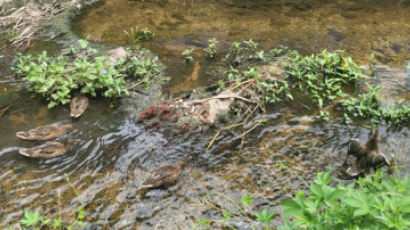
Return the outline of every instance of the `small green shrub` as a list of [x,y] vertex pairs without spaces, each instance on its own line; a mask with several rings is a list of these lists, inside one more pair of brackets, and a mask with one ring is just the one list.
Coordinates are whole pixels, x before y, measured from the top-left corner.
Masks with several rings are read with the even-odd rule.
[[147,41],[151,40],[155,37],[155,33],[154,33],[146,28],[140,30],[138,26],[135,26],[135,30],[132,26],[129,31],[129,32],[125,30],[123,32],[126,34],[130,41],[133,46],[134,46],[140,41]]
[[[330,114],[327,110],[330,106],[338,105],[343,112],[345,121],[352,118],[369,119],[373,123],[379,123],[383,120],[390,124],[396,125],[410,123],[410,108],[400,102],[387,107],[382,107],[378,94],[381,88],[368,85],[369,92],[360,94],[356,96],[348,92],[357,87],[358,79],[367,77],[362,72],[362,67],[358,66],[350,57],[344,57],[343,51],[337,51],[332,53],[325,50],[318,55],[304,56],[300,56],[297,51],[289,51],[286,55],[288,61],[285,62],[285,76],[281,79],[272,80],[260,78],[258,67],[249,67],[245,70],[239,70],[231,66],[225,72],[228,82],[219,81],[218,84],[220,90],[225,88],[227,82],[238,86],[250,82],[252,78],[254,83],[249,89],[262,98],[265,103],[272,103],[283,100],[294,100],[292,93],[296,90],[300,90],[310,97],[317,106],[319,110],[318,118],[322,120],[329,120]],[[227,55],[227,58],[244,58],[244,50],[256,50],[256,46],[251,40],[243,43],[247,46],[243,47],[238,43],[233,43],[231,48]],[[272,51],[275,54],[283,52],[283,48]],[[262,53],[256,52],[262,60],[266,59]]]
[[97,52],[92,49],[87,49],[87,41],[79,39],[79,43],[84,52],[80,53],[72,47],[71,56],[63,55],[56,57],[49,57],[45,51],[37,57],[25,56],[18,54],[15,59],[15,65],[11,68],[16,75],[21,77],[30,84],[30,90],[40,94],[46,98],[49,102],[48,107],[51,108],[59,104],[65,104],[71,101],[72,92],[77,90],[94,96],[101,94],[106,97],[115,97],[129,93],[125,85],[125,77],[129,76],[133,76],[135,80],[139,80],[141,84],[147,87],[154,82],[153,77],[159,72],[158,67],[155,61],[149,59],[145,60],[139,59],[135,57],[131,57],[126,60],[122,60],[115,64],[109,62],[107,57],[103,56],[94,57],[89,54]]
[[247,41],[235,42],[233,42],[226,56],[226,59],[228,62],[239,61],[243,60],[244,58],[251,59],[256,59],[261,60],[267,63],[269,59],[265,57],[265,54],[263,50],[257,51],[258,43],[255,42],[251,39]]
[[334,54],[324,50],[321,54],[302,57],[295,51],[291,51],[288,55],[289,59],[290,59],[286,66],[286,71],[288,75],[287,80],[293,83],[292,86],[308,93],[317,104],[319,108],[322,108],[326,102],[331,102],[337,98],[344,97],[347,95],[343,90],[343,86],[356,86],[358,79],[366,76],[362,73],[362,69],[349,57],[344,57],[343,51],[336,51]]
[[191,49],[187,49],[182,52],[182,54],[184,57],[184,61],[187,62],[193,62],[194,60],[193,56],[192,56],[195,49],[193,48]]
[[326,173],[318,173],[316,180],[310,184],[309,196],[305,196],[303,191],[299,191],[296,195],[294,199],[288,200],[281,203],[285,215],[292,217],[292,221],[287,221],[285,225],[280,229],[313,229],[317,230],[322,229],[410,229],[410,177],[407,175],[402,178],[399,177],[395,178],[387,176],[381,171],[377,171],[376,173],[365,178],[361,178],[355,183],[348,185],[343,185],[331,186],[330,171]]
[[209,40],[208,41],[208,47],[203,50],[207,53],[208,57],[212,59],[215,58],[216,54],[216,44],[219,42],[214,38]]

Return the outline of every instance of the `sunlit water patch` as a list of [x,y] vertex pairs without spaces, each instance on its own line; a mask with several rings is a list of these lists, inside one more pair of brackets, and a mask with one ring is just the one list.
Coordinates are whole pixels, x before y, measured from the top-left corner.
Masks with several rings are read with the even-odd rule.
[[[343,49],[359,63],[367,63],[373,57],[381,63],[401,65],[409,59],[410,47],[410,18],[408,14],[410,7],[409,1],[397,1],[381,0],[369,2],[363,1],[238,1],[231,0],[219,1],[187,1],[183,0],[155,1],[136,1],[106,0],[86,9],[75,20],[72,28],[83,37],[89,35],[92,40],[113,45],[125,45],[130,43],[123,31],[139,25],[140,29],[147,28],[156,34],[154,41],[142,44],[160,55],[161,60],[167,64],[169,73],[174,77],[168,87],[170,92],[176,92],[206,84],[221,76],[214,76],[209,68],[218,64],[206,60],[202,49],[207,46],[207,39],[216,38],[219,42],[217,46],[217,59],[222,60],[231,42],[252,39],[260,44],[258,48],[266,50],[284,45],[297,50],[305,54],[309,54],[326,49],[332,50]],[[182,50],[195,48],[194,57],[198,61],[193,64],[183,64]]]

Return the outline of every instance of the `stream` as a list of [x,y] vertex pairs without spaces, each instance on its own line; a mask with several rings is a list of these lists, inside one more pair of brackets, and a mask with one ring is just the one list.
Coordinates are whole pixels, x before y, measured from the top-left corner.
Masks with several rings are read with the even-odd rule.
[[[111,47],[127,45],[127,38],[123,31],[136,26],[149,29],[156,34],[155,40],[141,44],[152,51],[166,67],[165,74],[172,79],[162,86],[154,86],[147,95],[139,94],[133,97],[114,100],[91,97],[89,109],[78,119],[69,118],[69,106],[60,106],[49,110],[44,99],[25,90],[20,86],[0,84],[0,110],[9,107],[0,117],[0,224],[13,226],[22,218],[24,209],[37,210],[47,218],[57,218],[60,214],[66,222],[74,222],[76,210],[83,208],[87,229],[193,229],[200,218],[222,219],[221,214],[201,202],[202,198],[212,192],[220,192],[239,202],[242,196],[248,194],[255,199],[252,209],[260,211],[266,208],[281,213],[280,202],[292,197],[298,190],[308,190],[301,178],[308,182],[315,178],[316,173],[330,169],[339,181],[347,183],[344,163],[350,138],[367,139],[371,128],[358,122],[346,125],[340,117],[331,122],[322,122],[315,119],[318,112],[309,100],[301,95],[292,103],[279,102],[268,107],[266,122],[248,134],[241,149],[241,130],[234,129],[222,132],[210,149],[206,151],[206,146],[218,130],[213,128],[177,136],[175,126],[163,125],[156,129],[147,129],[148,124],[135,122],[143,110],[166,97],[176,96],[185,91],[212,84],[223,77],[216,74],[229,47],[232,42],[252,39],[258,43],[260,49],[266,50],[283,45],[306,54],[328,50],[344,49],[359,64],[373,63],[375,73],[367,82],[384,87],[380,96],[387,105],[402,99],[408,105],[410,101],[410,5],[409,1],[327,1],[323,0],[291,1],[187,0],[147,1],[106,0],[86,7],[73,19],[72,30],[80,37],[90,36],[91,41]],[[14,133],[53,123],[74,123],[75,130],[56,139],[76,138],[68,152],[59,157],[45,160],[33,159],[18,154],[19,148],[36,146],[41,143],[17,139]],[[379,150],[390,159],[394,155],[403,168],[403,173],[410,173],[410,128],[379,125]],[[186,158],[191,152],[198,155],[182,172],[176,185],[166,189],[154,189],[141,196],[137,190],[149,173],[159,165]],[[219,41],[216,60],[208,60],[200,50],[207,46],[207,39],[215,38]],[[184,63],[181,51],[196,48],[193,63]],[[233,205],[220,197],[216,197],[212,200],[223,209],[230,209]],[[232,225],[240,229],[250,229],[249,225],[234,217]],[[278,226],[284,221],[275,215],[273,226]],[[293,172],[278,168],[281,163],[291,168]],[[9,67],[0,63],[0,71],[7,72]],[[262,229],[262,224],[254,222],[258,229]]]

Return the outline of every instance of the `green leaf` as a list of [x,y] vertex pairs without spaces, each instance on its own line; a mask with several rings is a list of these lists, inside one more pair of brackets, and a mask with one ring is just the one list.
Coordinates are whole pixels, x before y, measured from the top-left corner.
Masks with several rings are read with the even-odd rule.
[[302,207],[297,203],[293,200],[285,200],[280,204],[281,206],[284,210],[284,214],[287,216],[292,216],[302,219],[306,218],[305,217]]
[[210,227],[210,221],[205,219],[200,218],[198,222],[199,225],[203,225],[207,227]]
[[224,211],[223,212],[223,216],[224,220],[229,221],[231,219],[232,215],[232,213],[226,210]]
[[61,227],[62,225],[61,219],[57,219],[53,221],[52,227],[55,229]]
[[264,210],[259,213],[257,212],[255,212],[255,216],[256,216],[258,221],[263,221],[261,222],[267,223],[271,222],[273,215],[274,217],[275,212],[270,212],[267,207]]
[[254,198],[250,197],[249,194],[245,194],[247,195],[242,196],[241,201],[242,199],[242,204],[245,206],[249,206],[249,204],[253,202]]
[[37,209],[34,213],[31,213],[29,210],[25,209],[24,213],[24,217],[20,222],[26,226],[26,227],[30,227],[34,226],[39,222],[42,220],[42,219]]

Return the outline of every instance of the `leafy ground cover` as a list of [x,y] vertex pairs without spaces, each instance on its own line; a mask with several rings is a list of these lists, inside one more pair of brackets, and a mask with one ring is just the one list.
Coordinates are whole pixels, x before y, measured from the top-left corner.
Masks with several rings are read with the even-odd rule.
[[[212,193],[203,198],[203,204],[213,208],[221,215],[221,219],[213,219],[199,218],[197,228],[214,229],[219,226],[224,226],[231,229],[236,229],[234,222],[246,222],[251,229],[261,229],[256,227],[257,222],[261,222],[264,230],[273,229],[271,225],[275,216],[285,222],[278,229],[287,230],[306,229],[410,229],[410,178],[407,174],[401,178],[397,169],[397,177],[391,177],[380,170],[375,173],[348,185],[334,183],[330,172],[318,173],[316,179],[308,185],[309,191],[300,191],[291,199],[285,200],[280,204],[283,210],[281,215],[271,211],[266,207],[258,213],[251,205],[253,198],[246,195],[241,198],[241,203],[238,203],[231,198],[221,193]],[[208,200],[213,196],[220,196],[228,202],[232,203],[234,208],[228,210],[222,209]]]
[[94,96],[101,95],[107,97],[117,97],[123,95],[127,95],[129,88],[126,87],[126,78],[128,77],[137,82],[141,87],[148,87],[154,82],[154,78],[159,72],[159,67],[155,60],[138,56],[133,56],[121,59],[115,63],[110,62],[106,56],[96,56],[97,50],[87,47],[89,43],[85,40],[79,40],[80,49],[76,49],[71,46],[71,51],[67,54],[54,57],[49,57],[45,51],[36,58],[30,55],[24,56],[20,54],[15,58],[15,65],[11,68],[17,76],[28,82],[30,86],[30,90],[42,95],[49,101],[48,107],[51,108],[59,104],[65,104],[70,102],[73,95],[77,91]]

